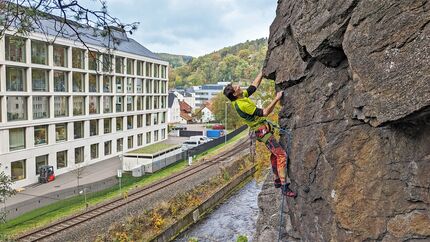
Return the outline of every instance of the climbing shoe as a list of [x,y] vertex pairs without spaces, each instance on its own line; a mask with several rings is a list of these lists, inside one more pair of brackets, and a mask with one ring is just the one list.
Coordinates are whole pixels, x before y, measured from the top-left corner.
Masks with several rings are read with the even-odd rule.
[[289,184],[284,184],[286,185],[282,185],[281,190],[282,188],[282,194],[285,196],[294,198],[298,195],[296,193],[292,191],[289,187]]
[[274,187],[276,188],[280,188],[282,186],[281,182],[282,181],[278,178],[274,180]]

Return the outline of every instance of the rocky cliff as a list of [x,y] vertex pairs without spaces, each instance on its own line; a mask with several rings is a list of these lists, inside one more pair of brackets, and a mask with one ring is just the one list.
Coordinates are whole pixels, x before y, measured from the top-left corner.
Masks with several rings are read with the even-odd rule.
[[[292,186],[300,194],[295,200],[288,199],[287,219],[283,225],[283,240],[318,241],[430,241],[430,10],[430,0],[279,0],[276,17],[270,29],[269,47],[264,70],[265,77],[276,80],[278,90],[283,89],[289,94],[282,100],[283,108],[280,114],[280,125],[292,130],[291,162],[288,167]],[[275,241],[278,236],[280,194],[272,188],[270,177],[260,196],[260,213],[257,232],[257,241]],[[285,145],[287,137],[280,137]]]

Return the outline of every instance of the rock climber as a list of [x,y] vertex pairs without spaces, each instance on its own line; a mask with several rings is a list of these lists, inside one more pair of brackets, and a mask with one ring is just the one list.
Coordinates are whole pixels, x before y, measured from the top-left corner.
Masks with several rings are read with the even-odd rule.
[[269,114],[273,112],[275,106],[283,96],[283,92],[277,92],[275,99],[264,109],[258,108],[253,101],[249,98],[257,89],[259,87],[263,77],[262,72],[260,72],[251,85],[246,90],[242,90],[239,85],[228,84],[224,89],[223,93],[231,102],[233,107],[239,115],[256,135],[258,141],[263,142],[270,151],[271,153],[270,159],[273,173],[274,173],[274,186],[277,188],[281,188],[284,195],[290,197],[296,197],[296,193],[289,188],[289,183],[287,183],[286,170],[286,165],[287,155],[285,151],[276,139],[273,133],[274,127],[265,119]]

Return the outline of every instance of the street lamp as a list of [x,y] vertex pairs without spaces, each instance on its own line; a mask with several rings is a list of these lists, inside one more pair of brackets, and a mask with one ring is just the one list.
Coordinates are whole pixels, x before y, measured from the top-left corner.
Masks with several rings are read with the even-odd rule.
[[225,139],[225,145],[227,142],[227,106],[228,102],[225,102],[225,135],[224,133]]

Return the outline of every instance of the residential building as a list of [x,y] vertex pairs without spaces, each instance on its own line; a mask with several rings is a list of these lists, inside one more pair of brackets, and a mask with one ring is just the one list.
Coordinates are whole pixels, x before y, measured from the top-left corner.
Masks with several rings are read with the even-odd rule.
[[[106,55],[105,40],[97,37],[83,38],[90,50],[77,40],[57,37],[52,45],[53,36],[48,41],[45,34],[35,32],[25,36],[15,36],[9,31],[0,41],[0,170],[11,176],[15,187],[21,187],[37,182],[39,167],[46,164],[52,165],[57,175],[116,156],[124,152],[167,139],[167,73],[168,63],[132,39],[124,38],[115,50]],[[144,136],[146,142],[141,142]]]
[[230,83],[231,82],[219,82],[216,84],[207,84],[200,86],[196,86],[192,88],[194,88],[195,96],[196,101],[195,102],[197,107],[202,107],[206,101],[209,101],[219,93],[223,91],[224,87]]
[[177,97],[173,92],[169,92],[168,99],[168,123],[171,124],[181,123],[182,121],[182,119],[180,115],[181,112],[180,111],[179,99]]

